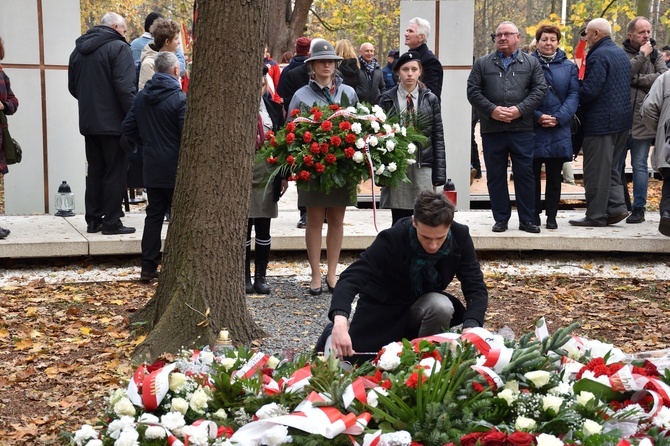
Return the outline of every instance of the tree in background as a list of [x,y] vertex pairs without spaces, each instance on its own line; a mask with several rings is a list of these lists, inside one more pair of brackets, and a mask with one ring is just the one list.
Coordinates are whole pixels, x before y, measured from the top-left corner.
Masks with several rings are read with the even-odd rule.
[[269,52],[275,60],[279,60],[282,54],[286,51],[295,52],[295,42],[297,38],[306,34],[305,26],[314,0],[270,0],[270,8],[268,20],[267,41]]

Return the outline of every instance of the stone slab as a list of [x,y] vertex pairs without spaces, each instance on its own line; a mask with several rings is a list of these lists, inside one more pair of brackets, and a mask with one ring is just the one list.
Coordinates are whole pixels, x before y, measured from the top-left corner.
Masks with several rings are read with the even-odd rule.
[[12,233],[6,238],[0,240],[0,258],[33,258],[79,256],[85,256],[89,254],[89,244],[87,239],[70,224],[70,219],[41,214],[39,215],[17,216],[0,216],[0,226],[9,229]]

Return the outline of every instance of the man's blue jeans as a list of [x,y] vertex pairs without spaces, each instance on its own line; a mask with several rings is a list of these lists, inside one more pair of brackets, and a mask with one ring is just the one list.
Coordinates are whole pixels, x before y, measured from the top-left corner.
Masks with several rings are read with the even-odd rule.
[[[651,137],[650,139],[630,139],[631,164],[633,171],[633,208],[640,208],[644,209],[646,205],[647,197],[649,175],[648,166],[648,159],[650,147],[654,141]],[[619,162],[620,169],[624,167],[626,153],[625,151]]]

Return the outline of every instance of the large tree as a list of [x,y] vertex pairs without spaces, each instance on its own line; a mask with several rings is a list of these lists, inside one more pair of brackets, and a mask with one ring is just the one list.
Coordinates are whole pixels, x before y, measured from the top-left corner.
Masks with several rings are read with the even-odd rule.
[[273,57],[278,60],[285,51],[295,52],[295,40],[299,37],[305,34],[305,26],[314,0],[270,0],[270,6],[268,22],[268,29],[267,40],[268,48]]
[[148,335],[135,351],[134,360],[150,360],[165,352],[177,352],[182,347],[197,347],[213,343],[217,332],[224,326],[228,328],[234,341],[246,344],[264,334],[251,318],[246,306],[244,290],[244,243],[246,232],[249,196],[262,71],[261,57],[267,29],[268,0],[240,0],[234,1],[200,0],[194,47],[192,81],[188,96],[186,120],[182,140],[172,214],[166,241],[161,273],[155,296],[132,318],[133,322],[145,323]]

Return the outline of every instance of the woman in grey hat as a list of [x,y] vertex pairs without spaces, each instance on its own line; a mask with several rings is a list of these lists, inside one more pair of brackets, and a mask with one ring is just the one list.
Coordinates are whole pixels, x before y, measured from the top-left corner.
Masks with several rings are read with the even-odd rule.
[[[323,221],[327,218],[328,226],[326,236],[327,258],[327,267],[326,282],[328,289],[332,292],[336,283],[336,270],[339,259],[343,238],[343,222],[346,206],[356,204],[351,201],[351,190],[347,187],[334,189],[327,193],[315,190],[298,189],[298,206],[306,206],[307,222],[305,236],[307,251],[311,270],[310,295],[321,295],[323,287],[320,265]],[[314,39],[311,43],[309,58],[304,61],[309,65],[310,82],[296,91],[289,105],[288,110],[300,109],[302,104],[310,107],[314,105],[323,106],[341,102],[343,96],[347,96],[350,104],[355,105],[358,101],[355,89],[342,83],[342,79],[337,73],[337,62],[341,60],[330,43],[323,39]]]

